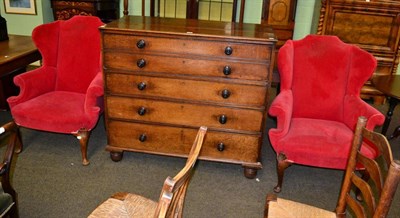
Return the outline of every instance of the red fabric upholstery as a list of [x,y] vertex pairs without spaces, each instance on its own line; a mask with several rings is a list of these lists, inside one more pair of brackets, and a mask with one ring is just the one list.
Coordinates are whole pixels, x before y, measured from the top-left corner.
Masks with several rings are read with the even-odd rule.
[[[270,141],[277,154],[284,153],[288,161],[294,163],[326,168],[345,169],[355,126],[359,116],[364,116],[368,119],[367,128],[374,129],[376,125],[382,125],[384,121],[384,115],[374,108],[360,99],[359,95],[362,86],[371,76],[376,67],[376,60],[372,55],[353,45],[346,44],[335,36],[328,36],[310,35],[301,40],[288,40],[279,51],[278,58],[278,65],[281,81],[281,91],[272,104],[269,110],[269,114],[277,118],[277,127],[270,129],[269,134]],[[376,155],[375,149],[364,144],[363,152],[369,156]]]
[[20,95],[7,98],[14,120],[18,125],[35,129],[63,133],[75,133],[82,128],[90,130],[96,125],[99,115],[103,109],[102,99],[103,91],[103,84],[101,70],[101,48],[99,26],[103,25],[99,18],[90,16],[76,16],[66,21],[57,21],[36,27],[31,35],[43,58],[43,65],[39,68],[14,77],[14,82],[20,89]]

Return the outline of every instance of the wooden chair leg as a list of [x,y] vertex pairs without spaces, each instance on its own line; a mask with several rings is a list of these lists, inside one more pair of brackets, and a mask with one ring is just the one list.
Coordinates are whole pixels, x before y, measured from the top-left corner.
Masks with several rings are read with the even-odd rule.
[[90,135],[90,131],[89,131],[86,129],[80,129],[77,133],[73,134],[76,136],[80,143],[82,159],[82,164],[86,166],[87,164],[88,166],[90,162],[89,161],[87,158],[87,148],[88,142]]
[[282,184],[283,182],[284,170],[289,167],[292,163],[292,162],[288,160],[285,154],[281,153],[279,153],[277,157],[277,167],[278,183],[274,188],[274,192],[277,193],[281,192]]
[[390,135],[389,139],[397,138],[400,134],[400,126],[399,126],[395,128],[394,132]]
[[18,125],[17,127],[16,133],[17,135],[17,140],[15,148],[15,153],[19,153],[18,154],[22,152],[23,147],[21,135],[20,131],[20,127]]

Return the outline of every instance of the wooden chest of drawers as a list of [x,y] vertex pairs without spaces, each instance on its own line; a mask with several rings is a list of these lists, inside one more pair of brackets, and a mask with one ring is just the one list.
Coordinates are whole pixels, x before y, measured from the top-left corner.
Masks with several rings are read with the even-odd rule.
[[245,177],[254,178],[261,167],[260,156],[268,98],[268,90],[271,80],[276,40],[271,28],[260,25],[182,19],[126,16],[101,28],[102,37],[105,90],[105,113],[108,143],[107,148],[114,162],[121,160],[124,151],[130,151],[164,155],[185,157],[188,153],[199,126],[205,125],[209,130],[199,159],[239,164],[244,167]]

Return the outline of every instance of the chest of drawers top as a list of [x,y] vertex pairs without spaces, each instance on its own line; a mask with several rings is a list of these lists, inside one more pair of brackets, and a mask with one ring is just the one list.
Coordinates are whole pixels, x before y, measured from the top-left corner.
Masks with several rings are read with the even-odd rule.
[[233,39],[237,39],[253,41],[263,41],[266,43],[271,43],[277,41],[275,36],[271,27],[265,25],[249,24],[242,24],[230,22],[225,22],[202,20],[184,19],[149,17],[137,16],[125,16],[120,19],[107,24],[99,29],[110,31],[124,32],[126,33],[139,31],[143,33],[156,33],[159,35],[195,36],[196,37],[200,36],[214,38],[220,38],[226,40]]

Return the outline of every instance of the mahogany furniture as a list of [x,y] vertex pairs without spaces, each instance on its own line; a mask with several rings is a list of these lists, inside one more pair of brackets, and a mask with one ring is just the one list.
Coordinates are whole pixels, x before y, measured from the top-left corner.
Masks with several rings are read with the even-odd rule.
[[[374,129],[376,125],[382,125],[384,121],[384,115],[359,97],[360,90],[363,85],[374,72],[376,65],[376,60],[372,55],[356,46],[342,42],[337,36],[309,35],[300,40],[289,40],[280,48],[278,56],[278,65],[281,81],[281,91],[274,100],[269,109],[269,114],[277,119],[277,127],[269,130],[270,143],[277,155],[277,167],[278,183],[274,190],[280,193],[285,170],[292,164],[299,164],[309,166],[334,169],[345,169],[351,145],[351,141],[358,116],[364,116],[368,118],[367,129]],[[363,151],[365,155],[373,158],[376,154],[375,148],[368,146],[364,146]]]
[[108,144],[106,148],[115,162],[121,160],[123,151],[131,151],[174,156],[186,156],[188,149],[185,145],[187,140],[193,138],[199,126],[208,126],[209,130],[200,159],[240,164],[245,168],[245,177],[254,178],[257,172],[262,166],[259,159],[266,113],[268,92],[272,75],[276,40],[271,28],[262,25],[200,20],[131,16],[125,16],[119,20],[110,23],[101,28],[103,44],[103,70],[105,82],[105,114]]
[[34,44],[30,36],[10,35],[8,40],[2,41],[0,43],[0,110],[4,110],[8,109],[8,105],[6,101],[7,97],[18,94],[18,87],[15,86],[12,80],[17,75],[23,72],[25,72],[26,66],[32,63],[41,59],[41,56],[38,50]]
[[[345,42],[357,45],[374,55],[378,62],[378,65],[374,75],[390,75],[396,73],[399,62],[400,16],[400,2],[387,0],[322,0],[321,10],[317,34],[328,35],[335,35]],[[385,98],[384,94],[375,88],[369,79],[361,90],[361,96],[366,99],[373,98],[375,103],[379,104],[383,103]]]
[[61,20],[37,26],[32,33],[32,38],[43,57],[43,66],[19,75],[14,78],[15,84],[21,88],[19,95],[7,98],[13,120],[20,126],[33,129],[51,132],[69,134],[76,136],[80,143],[82,160],[82,165],[88,165],[87,148],[90,132],[96,125],[99,117],[103,110],[103,82],[101,70],[101,45],[99,27],[103,24],[98,17],[90,16],[75,16],[67,21]]
[[89,216],[89,218],[107,218],[111,217],[128,218],[134,217],[137,218],[153,217],[157,218],[174,217],[183,217],[183,210],[185,199],[187,189],[194,171],[194,167],[201,150],[207,129],[207,127],[200,127],[196,136],[193,144],[188,154],[188,158],[184,167],[175,177],[167,177],[162,188],[162,191],[158,202],[154,201],[132,193],[117,193],[97,207]]
[[[308,205],[297,202],[279,198],[274,194],[268,194],[265,207],[265,217],[316,217],[320,218],[331,217],[333,218],[338,217],[342,218],[351,216],[354,217],[387,217],[392,201],[400,180],[400,160],[393,160],[390,145],[385,137],[381,134],[371,131],[366,128],[367,122],[366,118],[360,117],[355,131],[355,135],[352,143],[351,150],[344,177],[337,205],[335,211],[328,211]],[[369,158],[360,151],[364,140],[375,145],[379,151],[380,155],[375,158]],[[369,174],[368,178],[364,177],[360,177],[356,166],[362,166],[365,171]],[[356,189],[360,191],[353,191]]]
[[[243,23],[244,19],[245,13],[254,13],[254,10],[246,10],[246,0],[219,1],[201,0],[191,0],[174,2],[176,4],[183,3],[178,7],[173,7],[173,11],[169,12],[170,8],[161,7],[164,5],[172,2],[172,1],[159,0],[150,0],[149,6],[150,16],[163,16],[167,17],[173,15],[174,18],[179,12],[177,8],[182,8],[186,9],[186,18],[193,19],[206,19],[224,21],[225,17],[222,12],[224,8],[230,8],[231,12],[231,16],[229,20],[233,22]],[[276,46],[278,48],[283,45],[286,40],[292,39],[295,21],[295,11],[297,0],[262,0],[261,19],[259,23],[268,25],[272,27],[278,41]],[[128,15],[129,2],[133,0],[124,0],[124,15]],[[143,17],[146,13],[146,4],[142,3],[141,14]],[[209,17],[200,17],[199,14],[205,14]]]
[[[386,95],[389,99],[389,108],[386,117],[385,122],[382,128],[382,134],[386,135],[386,133],[390,124],[393,113],[395,108],[400,101],[400,75],[385,75],[383,76],[377,76],[373,78],[372,82],[377,89]],[[400,135],[400,126],[396,127],[394,132],[391,134],[389,138],[391,139]]]
[[119,18],[119,0],[51,0],[51,6],[53,10],[54,20],[66,20],[71,18],[72,16],[76,15],[95,16],[99,17],[102,21],[106,23]]
[[15,155],[14,153],[20,151],[20,147],[21,145],[17,126],[14,122],[10,122],[1,126],[0,127],[0,145],[6,145],[6,148],[3,160],[0,164],[0,174],[1,178],[0,191],[0,217],[6,217],[17,218],[19,217],[18,208],[18,201],[17,194],[10,181],[11,170],[12,160]]

